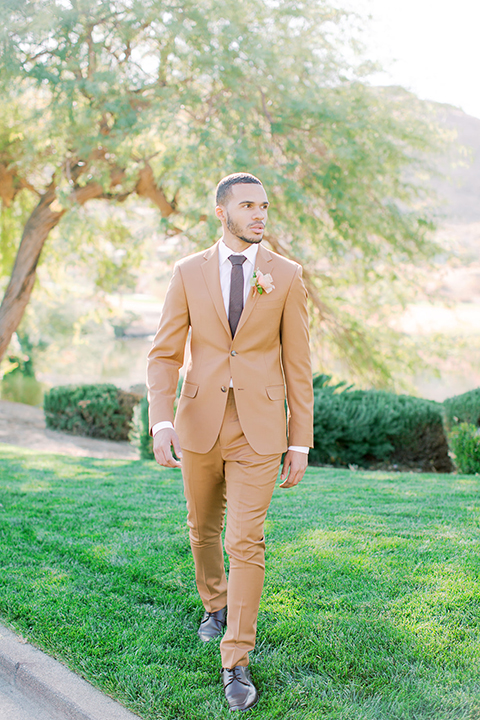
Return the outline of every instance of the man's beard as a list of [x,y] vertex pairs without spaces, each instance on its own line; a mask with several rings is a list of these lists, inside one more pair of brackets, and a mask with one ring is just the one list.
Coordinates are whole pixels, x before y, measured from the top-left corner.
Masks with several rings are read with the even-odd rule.
[[248,238],[241,234],[242,230],[235,222],[231,220],[230,216],[226,212],[226,222],[228,230],[239,239],[249,244],[258,244],[262,241],[262,237],[257,239]]

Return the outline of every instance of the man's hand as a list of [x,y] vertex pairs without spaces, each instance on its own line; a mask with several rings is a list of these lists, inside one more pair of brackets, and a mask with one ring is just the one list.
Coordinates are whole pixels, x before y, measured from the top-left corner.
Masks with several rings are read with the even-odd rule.
[[161,465],[167,467],[181,467],[181,462],[174,459],[171,451],[172,445],[177,457],[181,459],[182,455],[178,436],[173,428],[164,428],[155,433],[153,441],[153,448],[156,461]]
[[308,453],[300,452],[292,450],[287,450],[285,456],[280,479],[284,481],[280,486],[282,488],[289,488],[298,484],[302,479],[308,465]]

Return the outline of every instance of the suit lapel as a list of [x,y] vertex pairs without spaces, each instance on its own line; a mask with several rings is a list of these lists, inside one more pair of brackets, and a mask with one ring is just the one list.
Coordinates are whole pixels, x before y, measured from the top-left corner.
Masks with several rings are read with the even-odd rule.
[[218,315],[228,335],[231,336],[230,328],[224,304],[220,281],[219,269],[218,242],[204,253],[204,262],[201,267],[208,290]]
[[[247,300],[238,324],[235,336],[237,336],[247,321],[258,301],[260,296],[258,292],[252,288],[248,294]],[[260,244],[258,248],[256,259],[255,270],[258,269],[264,274],[271,273],[273,262],[272,254]]]

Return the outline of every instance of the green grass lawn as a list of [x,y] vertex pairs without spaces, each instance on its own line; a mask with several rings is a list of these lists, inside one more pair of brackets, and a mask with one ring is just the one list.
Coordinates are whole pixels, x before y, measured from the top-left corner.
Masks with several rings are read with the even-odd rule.
[[[252,657],[253,674],[262,696],[249,719],[408,720],[479,720],[480,711],[480,478],[473,476],[401,474],[311,468],[299,488],[275,491],[267,522],[267,577],[259,615],[257,647]],[[197,641],[196,632],[203,610],[197,594],[185,520],[186,514],[179,471],[161,469],[152,462],[102,460],[46,455],[0,445],[0,615],[6,623],[141,716],[161,720],[219,720],[230,717],[221,690],[219,640],[206,646]]]

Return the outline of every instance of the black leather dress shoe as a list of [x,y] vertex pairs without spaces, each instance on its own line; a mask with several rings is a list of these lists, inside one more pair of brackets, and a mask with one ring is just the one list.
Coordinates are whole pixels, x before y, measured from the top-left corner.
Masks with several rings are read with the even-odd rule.
[[202,641],[207,642],[219,636],[222,632],[226,624],[226,614],[227,608],[226,607],[214,612],[205,612],[198,631],[198,636]]
[[259,696],[251,677],[248,667],[236,666],[231,669],[222,668],[222,673],[225,696],[231,711],[245,711],[253,707],[257,702]]

